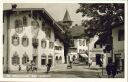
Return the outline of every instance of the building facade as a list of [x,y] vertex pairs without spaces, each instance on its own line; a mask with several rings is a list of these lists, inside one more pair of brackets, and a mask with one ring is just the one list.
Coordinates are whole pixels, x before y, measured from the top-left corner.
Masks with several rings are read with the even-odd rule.
[[[21,68],[21,70],[26,70],[27,65],[30,64],[34,64],[37,68],[38,70],[42,70],[46,68],[46,64],[49,63],[51,63],[54,68],[55,60],[55,47],[54,47],[56,42],[55,39],[56,39],[55,36],[58,36],[60,39],[59,34],[61,37],[61,33],[65,33],[64,32],[59,25],[57,25],[55,20],[51,17],[45,9],[40,8],[31,9],[33,8],[17,8],[13,6],[11,10],[5,10],[3,13],[3,28],[4,35],[3,33],[4,51],[3,49],[4,54],[3,58],[4,68],[4,72],[9,71],[15,71],[19,69],[19,65]],[[64,58],[64,52],[63,50],[60,54],[62,62],[63,64]],[[61,47],[63,47],[63,42],[58,42],[61,43]]]
[[64,46],[63,42],[62,42],[58,39],[57,38],[54,45],[55,47],[54,46],[55,53],[54,51],[55,55],[55,65],[57,65],[61,64],[65,62],[64,57]]
[[82,38],[78,38],[76,39],[77,38],[71,40],[72,42],[71,41],[72,46],[70,48],[68,55],[68,61],[75,61],[75,63],[87,63],[88,61],[88,57],[87,50],[88,48],[86,44],[86,39]]
[[120,70],[124,70],[124,60],[125,56],[124,49],[124,25],[118,25],[120,26],[113,27],[112,30],[113,44],[113,62],[115,62],[117,66]]
[[91,64],[90,67],[95,68],[104,67],[105,68],[108,62],[108,58],[111,57],[110,54],[111,53],[106,53],[104,52],[105,46],[101,44],[98,44],[97,42],[99,38],[100,37],[96,35],[92,38],[91,38],[88,47],[89,45],[88,49],[89,53],[89,63]]

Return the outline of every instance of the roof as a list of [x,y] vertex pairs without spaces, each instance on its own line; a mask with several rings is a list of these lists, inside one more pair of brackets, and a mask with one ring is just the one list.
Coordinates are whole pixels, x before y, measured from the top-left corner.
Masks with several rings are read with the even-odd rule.
[[56,22],[50,15],[44,8],[17,8],[15,9],[2,10],[5,12],[9,12],[18,11],[40,11],[45,14],[47,14],[45,16],[54,23],[51,24],[54,24],[52,25],[60,29],[62,33],[66,33],[64,31]]
[[50,25],[52,25],[56,32],[55,33],[59,38],[63,40],[64,34],[65,32],[60,25],[57,24],[57,23],[50,15],[44,8],[17,8],[13,9],[3,10],[3,12],[9,12],[9,13],[17,11],[40,11],[38,12],[42,13],[42,17],[46,20],[47,20]]
[[70,31],[72,37],[79,37],[85,34],[85,30],[84,32],[85,28],[84,26],[74,26],[68,30]]
[[69,14],[68,10],[66,10],[63,20],[64,22],[67,21],[72,21]]

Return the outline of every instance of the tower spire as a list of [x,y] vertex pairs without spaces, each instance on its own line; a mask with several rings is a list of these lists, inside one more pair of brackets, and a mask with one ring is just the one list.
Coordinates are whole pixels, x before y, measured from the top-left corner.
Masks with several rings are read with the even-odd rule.
[[63,23],[68,24],[66,25],[70,26],[72,25],[72,21],[69,14],[68,10],[66,8],[66,11],[63,19]]
[[64,14],[63,22],[67,22],[72,21],[69,14],[68,10],[66,8],[65,16]]

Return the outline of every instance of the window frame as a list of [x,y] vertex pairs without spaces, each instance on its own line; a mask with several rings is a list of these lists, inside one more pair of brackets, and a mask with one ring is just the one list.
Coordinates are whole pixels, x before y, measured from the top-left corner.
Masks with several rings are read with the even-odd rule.
[[47,41],[42,39],[41,42],[41,46],[42,48],[46,48],[47,46]]
[[[47,58],[45,54],[41,55],[41,66],[42,66],[46,65],[47,61]],[[43,65],[42,60],[46,60],[45,61]]]
[[[14,46],[18,46],[20,43],[20,39],[18,35],[16,34],[15,33],[12,37],[12,43]],[[15,38],[17,41],[17,45],[15,40]]]
[[20,57],[19,57],[17,52],[15,52],[12,57],[11,59],[12,65],[16,65],[15,66],[20,64]]
[[[26,47],[29,45],[29,38],[27,36],[23,36],[22,39],[22,44],[25,48]],[[24,38],[25,39],[27,40],[27,44],[25,45],[23,42]]]

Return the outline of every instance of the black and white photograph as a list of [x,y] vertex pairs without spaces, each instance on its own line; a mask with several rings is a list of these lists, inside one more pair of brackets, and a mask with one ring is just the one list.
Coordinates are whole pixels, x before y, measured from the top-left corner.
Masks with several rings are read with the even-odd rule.
[[6,78],[125,78],[125,49],[124,45],[125,41],[125,3],[4,3],[3,6],[3,65],[3,77]]

